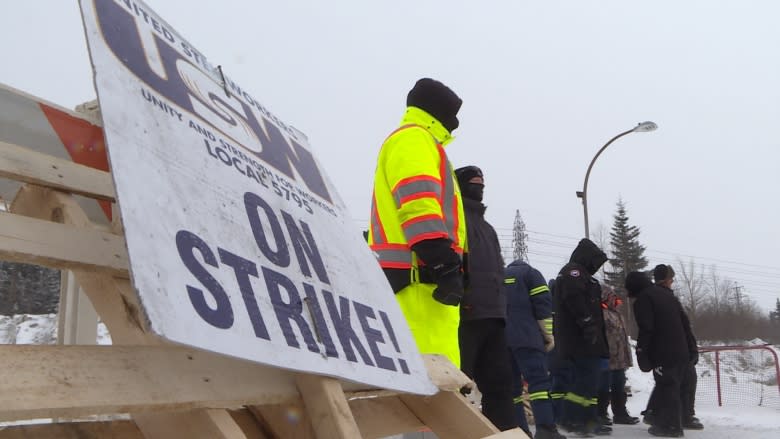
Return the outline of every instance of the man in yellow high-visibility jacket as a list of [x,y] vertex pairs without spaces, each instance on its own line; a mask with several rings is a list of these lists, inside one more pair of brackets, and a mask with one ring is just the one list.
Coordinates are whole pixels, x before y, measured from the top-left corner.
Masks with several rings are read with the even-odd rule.
[[458,342],[459,304],[463,294],[463,256],[466,245],[465,221],[460,192],[443,147],[452,140],[451,132],[460,125],[457,117],[462,101],[454,92],[440,82],[427,78],[418,80],[407,96],[407,109],[399,128],[390,134],[380,150],[375,175],[368,241],[391,285],[421,353],[445,354],[457,367],[460,363]]

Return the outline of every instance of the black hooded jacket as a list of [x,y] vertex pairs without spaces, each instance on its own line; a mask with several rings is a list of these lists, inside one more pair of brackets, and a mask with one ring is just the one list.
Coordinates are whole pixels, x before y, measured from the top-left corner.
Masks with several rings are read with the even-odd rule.
[[[593,276],[607,259],[607,255],[588,239],[582,239],[571,255],[570,262],[561,269],[555,282],[554,307],[555,344],[560,356],[564,358],[577,357],[610,357],[605,334],[603,316],[601,308],[601,286]],[[596,343],[592,344],[585,339],[584,328],[593,324],[600,335]]]
[[642,370],[646,371],[659,366],[677,366],[686,364],[696,356],[696,342],[691,330],[689,321],[680,302],[671,289],[654,284],[645,276],[631,273],[626,279],[626,288],[631,296],[636,297],[633,306],[634,314],[639,330],[637,344],[637,360]]
[[494,228],[485,220],[484,215],[486,208],[481,202],[464,197],[463,201],[466,220],[468,245],[467,269],[468,283],[460,308],[461,320],[468,320],[492,318],[506,319],[506,294],[503,287],[504,271],[504,264],[499,241]]

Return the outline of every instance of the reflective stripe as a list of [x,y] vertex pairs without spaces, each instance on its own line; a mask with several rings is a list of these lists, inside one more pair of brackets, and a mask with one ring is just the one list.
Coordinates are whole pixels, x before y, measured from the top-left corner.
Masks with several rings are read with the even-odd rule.
[[438,200],[441,196],[441,185],[439,181],[432,177],[428,176],[421,176],[404,179],[400,181],[392,191],[396,203],[396,207],[399,208],[406,202],[421,198],[434,198]]
[[445,228],[441,217],[437,215],[424,215],[407,221],[401,225],[405,236],[410,246],[424,239],[432,239],[442,237],[449,237]]
[[553,399],[563,399],[565,395],[564,393],[550,393],[550,397]]
[[437,142],[437,148],[440,158],[440,172],[442,188],[441,199],[442,212],[445,219],[445,226],[449,236],[453,239],[453,244],[456,248],[460,248],[462,253],[463,243],[459,242],[458,229],[458,210],[457,200],[455,196],[455,183],[452,169],[444,151],[442,144]]
[[370,224],[372,236],[372,242],[376,244],[383,244],[387,242],[387,239],[378,214],[376,206],[376,199],[375,195],[372,195],[371,213]]
[[548,319],[544,319],[544,326],[546,330],[547,330],[549,334],[552,334],[553,328],[553,319],[551,318],[546,318]]
[[412,267],[412,253],[405,245],[393,244],[376,244],[369,247],[371,248],[377,256],[380,266],[384,268],[397,268],[408,269]]
[[504,284],[512,284],[516,283],[516,278],[512,277],[513,278],[508,278],[504,279]]
[[549,399],[549,395],[547,391],[540,391],[538,392],[534,392],[529,394],[529,398],[531,401],[542,400],[547,400]]
[[564,399],[571,402],[584,407],[589,407],[592,405],[596,405],[591,400],[570,392],[565,394]]
[[533,288],[529,291],[529,295],[532,296],[546,292],[550,291],[548,286],[544,285]]
[[513,403],[516,404],[521,404],[523,403],[523,399],[522,395],[513,398]]

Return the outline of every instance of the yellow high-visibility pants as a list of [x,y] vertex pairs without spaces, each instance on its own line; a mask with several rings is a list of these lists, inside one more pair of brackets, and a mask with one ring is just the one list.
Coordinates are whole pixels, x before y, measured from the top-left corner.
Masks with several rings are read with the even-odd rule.
[[433,299],[432,293],[436,286],[435,284],[413,283],[398,292],[395,296],[407,321],[420,352],[424,354],[441,354],[446,356],[456,367],[460,368],[460,355],[458,339],[459,313],[459,307],[455,306],[444,305]]

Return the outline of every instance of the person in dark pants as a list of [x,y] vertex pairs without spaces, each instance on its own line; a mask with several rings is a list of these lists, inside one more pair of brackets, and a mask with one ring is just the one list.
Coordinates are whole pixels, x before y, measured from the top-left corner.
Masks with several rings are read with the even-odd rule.
[[651,435],[665,437],[683,437],[681,419],[681,384],[691,359],[686,331],[687,318],[680,303],[671,290],[653,284],[645,274],[640,272],[631,272],[626,276],[625,287],[630,297],[635,298],[633,309],[639,332],[636,351],[637,359],[640,369],[645,372],[652,371],[655,382],[652,399],[653,422],[648,431]]
[[460,306],[460,323],[458,335],[461,358],[461,370],[474,381],[482,395],[482,413],[501,431],[518,427],[514,416],[510,383],[512,379],[512,374],[505,333],[506,299],[503,286],[504,266],[497,235],[493,227],[484,218],[486,207],[483,203],[484,178],[481,170],[474,165],[456,169],[455,174],[460,187],[464,205],[467,233],[467,288]]
[[552,332],[552,300],[549,288],[540,272],[522,260],[515,260],[506,267],[504,281],[507,300],[507,339],[511,354],[513,377],[513,390],[516,420],[523,430],[529,431],[522,395],[524,379],[528,384],[528,392],[536,426],[535,439],[566,439],[557,431],[550,396],[551,381],[547,366],[546,353],[553,349],[554,343]]
[[[569,361],[559,355],[557,346],[553,345],[553,349],[547,355],[548,368],[551,379],[551,384],[550,397],[552,402],[554,418],[556,425],[561,424],[563,408],[563,403],[566,392],[571,388],[572,376],[571,367]],[[555,297],[555,279],[548,280],[551,297]],[[553,320],[552,329],[553,337],[555,340],[555,328],[554,324],[555,318],[555,313],[553,308]]]
[[[639,418],[630,416],[626,408],[627,396],[625,389],[626,379],[625,370],[633,365],[631,351],[624,322],[619,310],[623,302],[621,298],[617,295],[612,287],[603,284],[602,289],[602,308],[610,354],[607,371],[602,372],[601,386],[598,397],[598,406],[599,416],[605,425],[618,424],[635,424],[639,422]],[[607,409],[611,404],[613,419],[609,419]]]
[[[689,353],[691,359],[685,372],[681,384],[681,411],[682,425],[684,429],[702,430],[705,427],[695,415],[695,397],[697,385],[697,378],[696,365],[699,359],[697,342],[690,325],[689,317],[684,312],[684,320]],[[653,275],[655,284],[671,291],[675,273],[672,267],[668,265],[660,264],[654,268]],[[652,424],[655,400],[654,400],[652,393],[644,414],[646,423]]]
[[606,254],[588,239],[582,239],[572,253],[569,263],[562,268],[556,279],[554,302],[555,317],[554,321],[555,335],[555,343],[559,350],[559,355],[569,361],[572,368],[573,380],[564,397],[561,425],[581,437],[588,437],[592,434],[605,435],[611,434],[611,428],[603,425],[598,421],[596,408],[599,377],[601,370],[602,360],[609,357],[601,305],[601,286],[593,276],[607,260]]

